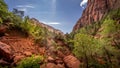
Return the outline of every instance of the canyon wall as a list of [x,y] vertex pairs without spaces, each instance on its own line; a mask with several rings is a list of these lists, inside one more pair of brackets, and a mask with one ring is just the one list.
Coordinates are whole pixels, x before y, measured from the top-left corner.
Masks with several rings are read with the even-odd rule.
[[101,20],[105,15],[107,13],[111,10],[120,8],[120,0],[88,0],[87,6],[86,7],[84,11],[83,12],[83,13],[81,17],[77,22],[73,28],[73,32],[78,30],[82,27],[86,25],[88,25]]

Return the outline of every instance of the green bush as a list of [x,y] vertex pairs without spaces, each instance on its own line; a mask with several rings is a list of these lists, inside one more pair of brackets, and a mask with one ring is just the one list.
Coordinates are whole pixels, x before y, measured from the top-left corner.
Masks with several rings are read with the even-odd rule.
[[[111,67],[118,66],[118,62],[117,57],[119,57],[120,55],[119,56],[119,51],[114,47],[109,44],[109,39],[107,38],[102,39],[98,40],[100,39],[95,39],[91,36],[90,35],[82,34],[79,33],[75,35],[74,42],[74,47],[73,52],[75,56],[84,62],[85,63],[81,66],[86,67],[100,68],[109,67],[107,68]],[[99,57],[103,57],[101,58],[103,62],[104,62],[106,63],[100,64],[100,62],[96,59],[99,59]],[[117,61],[112,61],[112,60],[116,60]]]
[[103,36],[104,35],[108,35],[112,33],[115,33],[117,30],[116,26],[117,26],[115,23],[115,21],[110,19],[106,19],[103,23],[102,25],[103,31],[101,32]]
[[76,32],[79,33],[84,34],[93,35],[94,36],[97,32],[101,25],[101,23],[99,22],[94,22],[94,23],[87,25],[81,28]]
[[29,57],[22,60],[16,68],[40,68],[40,64],[39,63],[43,61],[43,56],[31,56],[33,57]]
[[98,40],[93,38],[91,35],[83,34],[79,33],[75,35],[74,42],[74,47],[73,52],[77,58],[78,58],[83,61],[84,61],[85,67],[88,67],[90,62],[92,62],[89,60],[93,59],[91,60],[96,60],[93,58],[96,58],[92,56],[95,56],[97,53],[98,55],[101,48],[101,46],[99,44]]
[[1,68],[10,68],[7,66],[3,66],[5,67],[1,66],[0,67]]
[[97,40],[92,37],[92,36],[84,34],[79,34],[81,33],[77,34],[76,33],[74,40],[74,48],[73,52],[78,58],[86,56],[84,55],[86,54],[88,56],[92,54],[95,54],[98,50],[99,46]]
[[7,4],[3,1],[5,0],[0,0],[0,4],[1,8],[0,6],[0,11],[6,12],[8,7],[7,8]]
[[8,17],[10,13],[8,12],[8,8],[6,2],[5,4],[4,0],[0,0],[0,17],[4,20],[2,21],[7,20],[7,16]]
[[113,10],[112,10],[107,14],[107,18],[110,18],[116,20],[120,18],[120,7],[119,9]]
[[[24,17],[24,19],[22,19],[22,18],[13,14],[13,15],[11,15],[13,20],[10,27],[14,27],[15,29],[18,29],[21,30],[23,33],[26,34],[27,36],[32,36],[35,39],[35,42],[41,43],[40,44],[44,44],[44,41],[46,41],[46,37],[47,37],[47,31],[49,30],[45,29],[42,27],[36,24],[33,21],[29,19],[29,17],[27,16]],[[46,42],[45,43],[46,43]]]
[[1,18],[0,19],[0,24],[4,23],[3,22]]

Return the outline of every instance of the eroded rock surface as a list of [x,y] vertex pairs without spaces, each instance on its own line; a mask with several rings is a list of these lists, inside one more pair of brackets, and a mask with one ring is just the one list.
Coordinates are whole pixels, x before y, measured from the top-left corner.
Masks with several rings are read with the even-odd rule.
[[88,0],[87,6],[85,10],[84,10],[82,15],[80,19],[79,19],[73,29],[73,32],[78,30],[82,27],[89,24],[100,21],[105,15],[107,13],[111,10],[120,8],[120,0]]
[[71,55],[64,57],[64,60],[63,58],[65,65],[66,63],[67,67],[72,68],[79,68],[80,66],[80,61],[75,57]]

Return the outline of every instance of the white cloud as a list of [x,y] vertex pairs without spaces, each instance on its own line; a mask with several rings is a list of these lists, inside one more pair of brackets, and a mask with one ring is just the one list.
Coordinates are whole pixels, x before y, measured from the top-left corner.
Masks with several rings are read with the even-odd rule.
[[53,25],[60,25],[60,23],[58,22],[50,22],[46,24]]
[[84,5],[89,1],[87,0],[82,0],[82,2],[80,4],[81,7],[84,8],[83,5]]
[[24,7],[25,8],[36,8],[31,4],[27,4],[29,5],[18,5],[15,7],[22,8]]
[[20,8],[17,10],[27,12],[27,9],[25,8]]
[[23,11],[27,12],[28,8],[35,8],[32,4],[28,4],[26,5],[17,5],[16,7],[19,11]]
[[42,21],[42,23],[50,25],[60,25],[62,23],[56,22],[48,22]]

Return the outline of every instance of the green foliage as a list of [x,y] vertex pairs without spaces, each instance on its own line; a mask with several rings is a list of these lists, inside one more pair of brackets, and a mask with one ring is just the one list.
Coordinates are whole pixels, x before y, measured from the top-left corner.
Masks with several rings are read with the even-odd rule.
[[[100,35],[103,37],[100,39],[100,43],[102,47],[102,49],[101,49],[103,54],[101,55],[104,55],[104,58],[106,62],[107,67],[110,67],[108,68],[113,67],[119,67],[118,60],[119,62],[118,57],[120,57],[119,52],[119,51],[116,47],[116,45],[119,49],[119,45],[117,44],[119,44],[117,40],[119,40],[117,37],[119,37],[120,25],[120,24],[117,23],[120,17],[120,10],[118,9],[116,10],[114,10],[108,13],[107,17],[105,18],[101,26],[102,30],[100,31]],[[113,40],[116,40],[116,41],[114,44]]]
[[10,24],[10,28],[14,27],[15,28],[19,28],[20,27],[20,23],[22,23],[22,18],[13,14],[14,13],[10,13],[10,17],[11,21],[9,24]]
[[100,22],[96,22],[92,24],[91,24],[81,28],[81,29],[76,32],[79,33],[84,34],[95,35],[98,29],[100,28],[101,24]]
[[41,27],[35,23],[31,20],[30,20],[28,16],[25,16],[23,20],[21,17],[14,15],[12,17],[13,21],[13,23],[12,21],[10,28],[12,25],[13,28],[21,30],[24,34],[27,34],[27,36],[32,36],[35,40],[35,42],[42,44],[46,44],[46,38],[48,30],[42,27]]
[[62,39],[63,39],[62,35],[59,35],[58,33],[58,35],[54,33],[47,31],[49,30],[44,27],[40,27],[42,26],[38,24],[33,21],[27,16],[26,16],[23,18],[19,17],[21,16],[16,15],[13,13],[9,12],[6,4],[4,1],[5,0],[0,0],[0,24],[3,23],[4,25],[4,23],[8,25],[10,28],[11,29],[17,29],[21,31],[26,35],[29,36],[31,36],[36,40],[34,41],[43,45],[45,45],[47,42],[47,38],[50,37],[55,38],[56,37]]
[[[119,53],[120,51],[119,52],[120,47],[118,39],[119,41],[120,39],[119,40],[120,26],[119,22],[120,16],[120,10],[118,9],[119,10],[115,10],[110,12],[106,15],[104,19],[99,22],[97,23],[99,24],[94,24],[94,23],[90,25],[88,25],[84,27],[83,27],[75,34],[74,38],[73,42],[74,40],[74,47],[73,52],[77,58],[78,56],[78,58],[83,61],[83,65],[82,63],[81,67],[100,68],[109,68],[120,67],[118,58],[120,57]],[[96,34],[100,35],[100,38],[95,39],[94,37]],[[98,59],[101,59],[101,61],[98,61]],[[115,47],[117,46],[118,48]],[[102,64],[100,63],[103,62]],[[113,45],[115,46],[112,46]]]
[[3,22],[1,18],[0,19],[0,24],[4,23]]
[[91,36],[90,35],[82,34],[78,33],[80,34],[76,34],[74,40],[74,48],[73,52],[78,58],[85,57],[85,55],[88,56],[93,55],[97,52],[98,52],[100,47],[99,47],[98,43],[99,44],[96,39],[95,39]]
[[5,0],[0,0],[0,7],[1,5],[0,10],[4,11],[7,10],[7,6],[5,2],[3,1]]
[[23,22],[21,22],[19,26],[23,32],[27,33],[28,35],[29,33],[32,29],[33,28],[34,28],[31,23],[31,21],[30,21],[28,16],[24,18]]
[[5,67],[1,66],[0,67],[1,68],[10,68],[7,66],[3,66]]
[[92,65],[92,67],[96,66],[91,63],[98,63],[99,64],[95,58],[99,55],[100,57],[102,53],[103,54],[101,50],[102,48],[102,47],[99,42],[100,42],[100,41],[96,39],[95,40],[93,36],[87,34],[83,34],[79,33],[75,35],[74,42],[74,47],[73,52],[76,57],[85,62],[84,63],[82,66],[85,67],[91,67]]
[[119,9],[113,10],[112,10],[108,13],[107,18],[110,18],[115,20],[120,18],[120,7]]
[[70,50],[73,50],[74,46],[74,41],[73,41],[75,33],[73,32],[69,33],[71,34],[66,33],[65,36],[65,42],[67,43]]
[[29,57],[22,60],[16,68],[40,68],[40,64],[39,63],[43,61],[44,57],[43,59],[43,56],[31,56],[33,57]]
[[[78,33],[80,34],[76,34],[74,40],[74,47],[73,52],[77,58],[78,57],[80,60],[84,61],[84,63],[83,67],[86,67],[88,64],[88,67],[96,67],[94,68],[98,67],[96,68],[113,67],[118,66],[118,62],[117,57],[119,57],[120,55],[119,56],[119,51],[114,47],[109,44],[109,39],[102,39],[98,40],[100,39],[95,39],[91,36],[90,35],[82,34]],[[96,59],[99,59],[99,57],[102,57],[102,62],[106,62],[102,64],[100,64],[100,62]],[[112,61],[112,60],[116,60],[117,61]]]
[[0,15],[4,15],[1,13],[5,13],[8,12],[6,2],[5,4],[4,0],[0,0],[0,12],[1,14]]
[[6,20],[6,19],[9,15],[7,4],[3,1],[5,0],[0,0],[0,15],[1,19]]
[[113,33],[115,33],[117,30],[116,26],[117,26],[115,23],[115,21],[110,19],[107,19],[103,22],[102,27],[104,29],[101,33],[103,34],[101,35],[107,35]]
[[104,40],[108,40],[107,44],[108,42],[111,46],[111,44],[119,48],[120,50],[119,40],[118,42],[119,38],[120,26],[119,21],[120,15],[119,17],[120,13],[120,9],[119,9],[112,11],[108,14],[106,19],[104,20],[102,26],[101,24],[102,31],[100,33],[103,37]]

